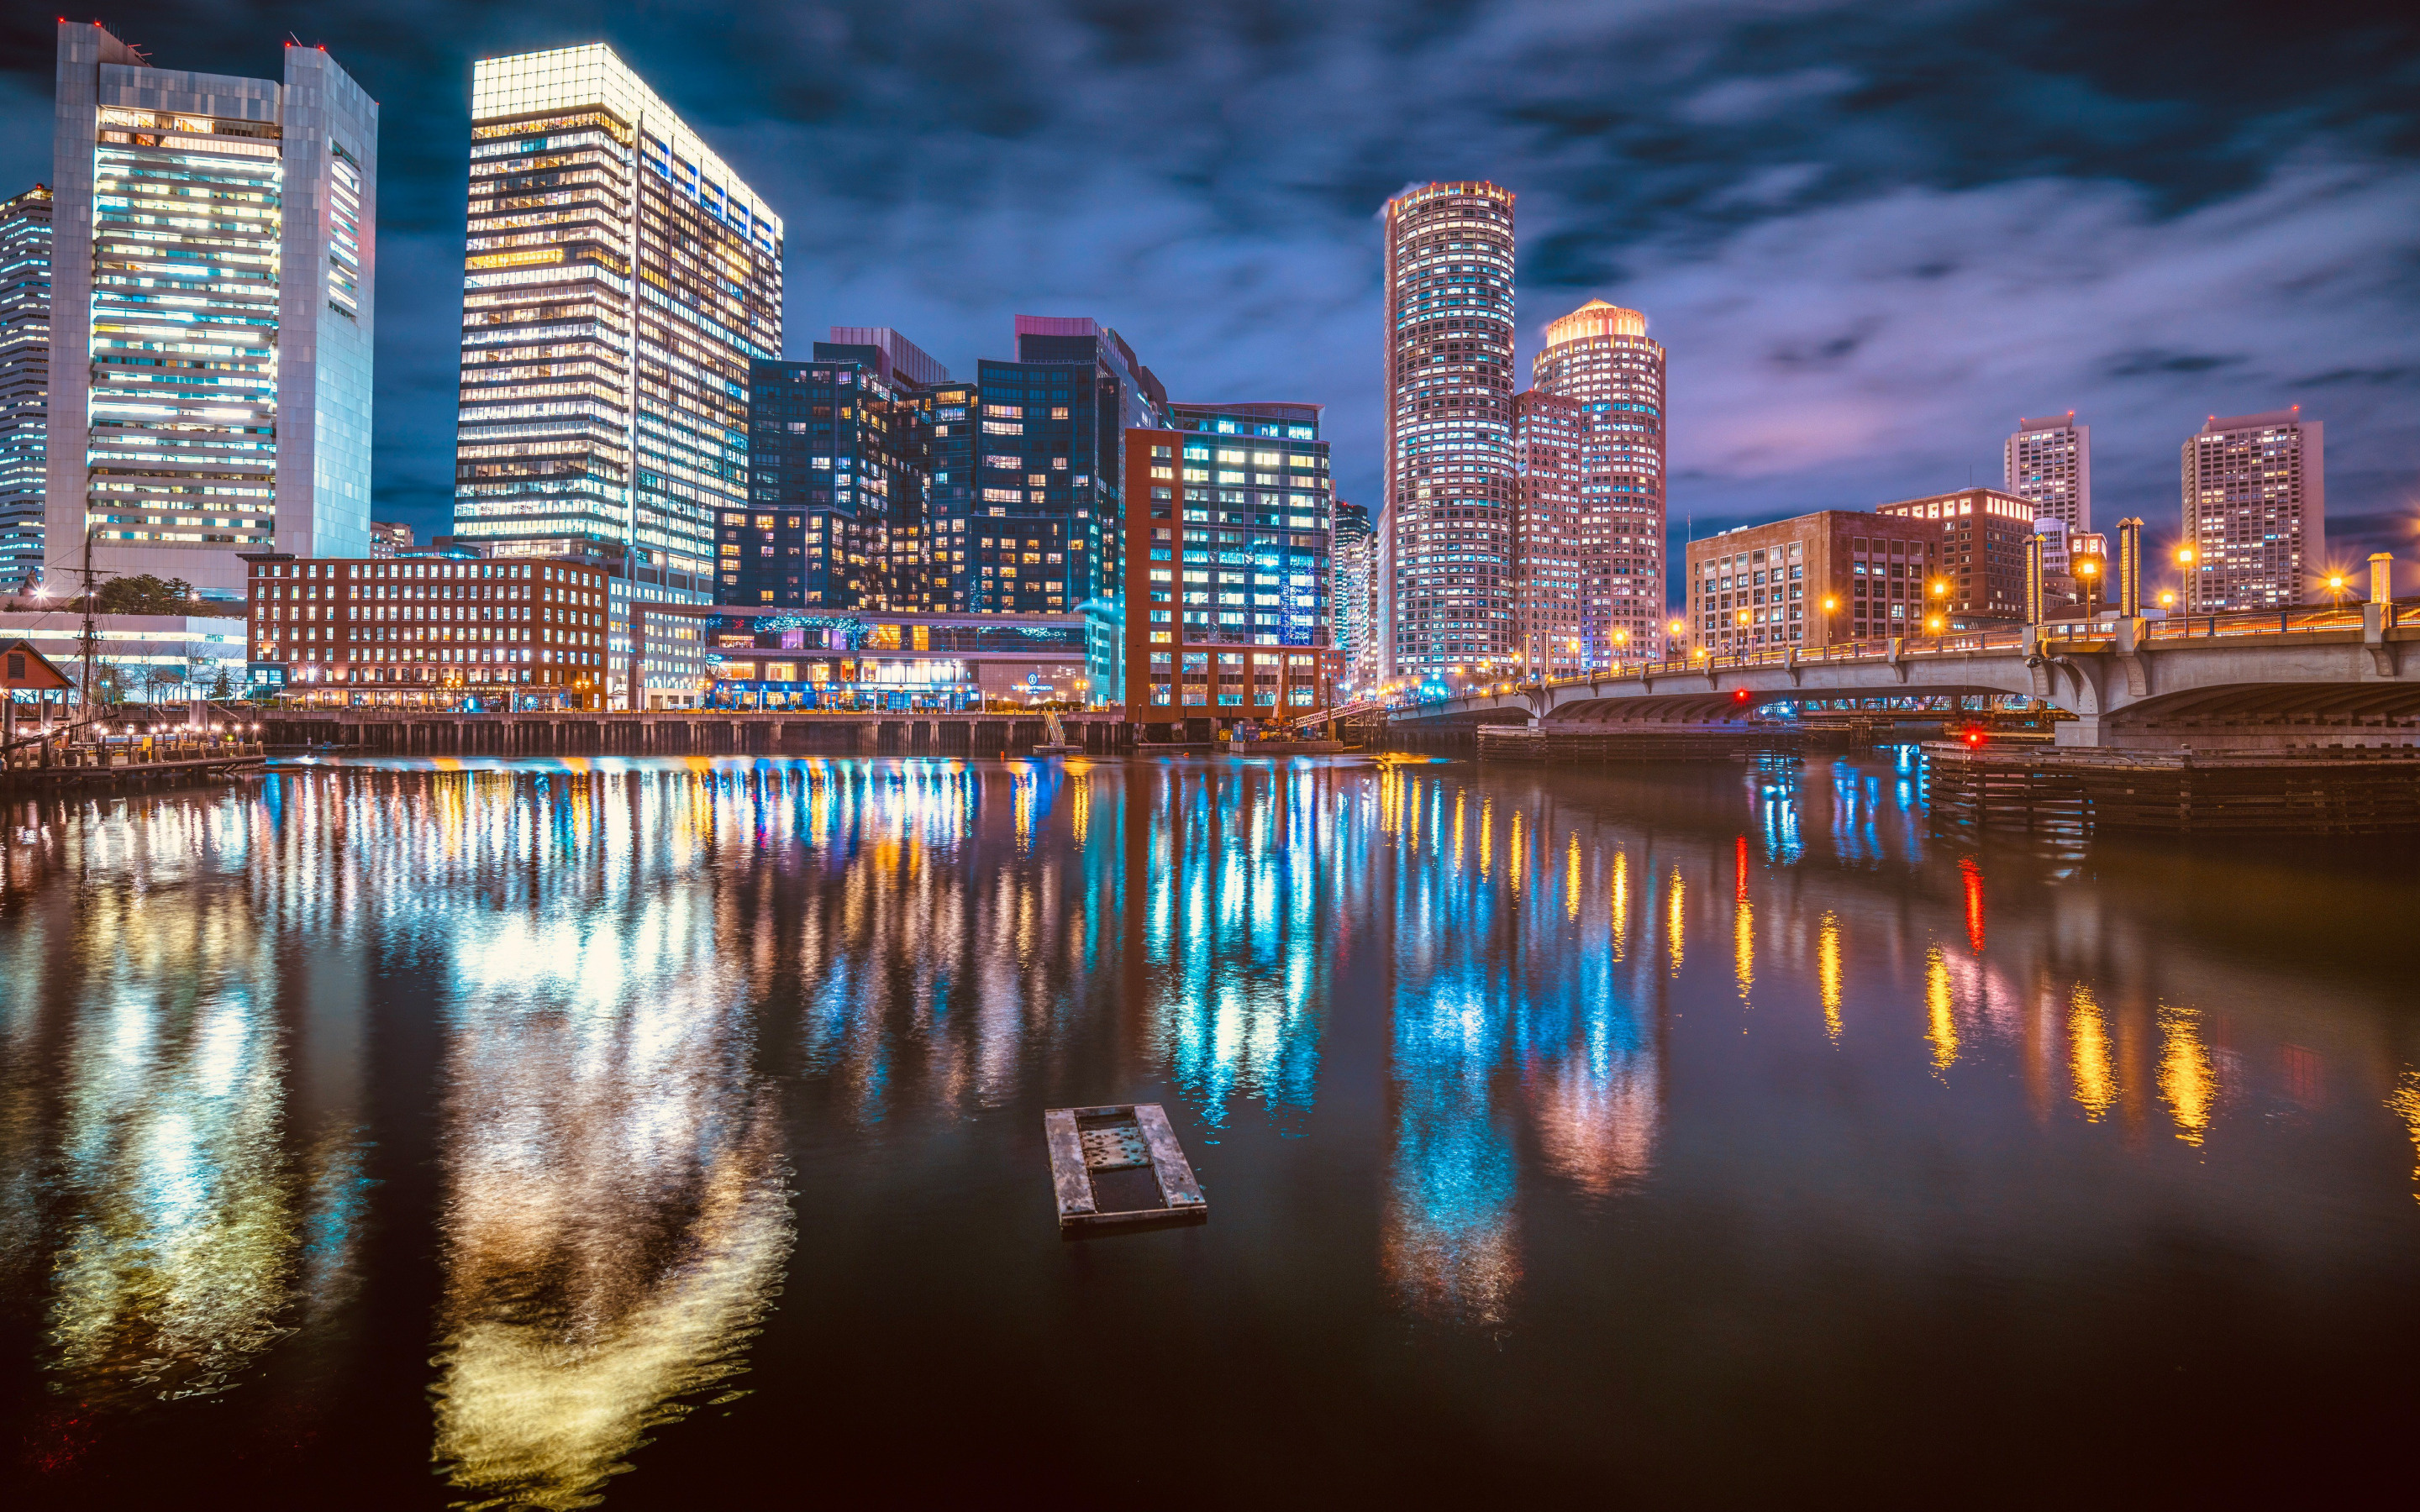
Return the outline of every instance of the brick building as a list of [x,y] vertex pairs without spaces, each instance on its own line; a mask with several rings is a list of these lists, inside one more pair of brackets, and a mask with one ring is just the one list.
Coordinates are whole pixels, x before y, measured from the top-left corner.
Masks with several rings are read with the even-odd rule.
[[1692,649],[1723,654],[1797,647],[1804,649],[1854,640],[1934,633],[1926,607],[1939,579],[1942,528],[1937,521],[1846,511],[1823,511],[1776,522],[1740,528],[1688,544],[1685,615]]
[[597,563],[535,559],[316,559],[263,553],[248,558],[247,645],[256,678],[308,698],[360,703],[403,703],[478,698],[602,707],[608,663],[609,573]]
[[1949,591],[1940,596],[1958,629],[2019,625],[2024,614],[2024,566],[2027,540],[2037,531],[2034,502],[2001,489],[1972,487],[1963,490],[1879,505],[1875,515],[1935,522],[1939,544],[1940,573]]

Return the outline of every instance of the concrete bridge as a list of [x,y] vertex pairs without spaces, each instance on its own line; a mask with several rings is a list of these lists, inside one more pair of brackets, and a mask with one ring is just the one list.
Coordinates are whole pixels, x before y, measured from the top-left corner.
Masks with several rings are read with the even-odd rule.
[[[1382,716],[1391,724],[1418,728],[1435,721],[1542,723],[1563,729],[1635,730],[1741,723],[1775,703],[1937,696],[2024,697],[2070,712],[2055,732],[2060,746],[2150,751],[2420,746],[2420,607],[2374,602],[2352,608],[2156,621],[2136,618],[1979,634],[1861,642],[1809,651],[1784,650],[1660,663],[1548,682],[1475,686],[1450,698],[1387,707]],[[1378,712],[1371,704],[1336,711],[1341,718]]]

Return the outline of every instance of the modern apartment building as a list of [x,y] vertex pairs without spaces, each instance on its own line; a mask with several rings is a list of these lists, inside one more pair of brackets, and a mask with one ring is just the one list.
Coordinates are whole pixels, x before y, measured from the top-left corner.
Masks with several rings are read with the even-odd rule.
[[931,406],[924,387],[900,369],[905,365],[945,379],[938,364],[892,332],[892,343],[923,362],[901,365],[885,344],[815,343],[812,361],[757,362],[752,368],[750,438],[752,497],[748,508],[725,510],[719,523],[717,600],[721,605],[846,610],[876,609],[918,611],[930,606],[927,492],[932,468]]
[[26,592],[41,583],[46,467],[45,444],[51,308],[52,197],[47,186],[39,185],[0,205],[0,593]]
[[370,555],[374,558],[391,558],[415,548],[415,533],[411,524],[373,520],[370,529]]
[[98,23],[58,23],[54,149],[53,307],[74,314],[52,323],[49,368],[44,550],[50,585],[74,582],[90,530],[96,569],[183,579],[209,595],[242,596],[246,553],[362,556],[368,554],[378,107],[323,50],[287,42],[280,81],[160,69]]
[[2073,410],[2061,415],[2021,419],[2019,428],[2004,444],[2004,491],[2025,501],[2038,519],[2055,519],[2066,528],[2055,536],[2093,531],[2090,426],[2077,424]]
[[674,600],[710,602],[720,516],[747,509],[750,363],[781,353],[783,221],[608,46],[591,45],[481,60],[474,67],[455,517],[455,536],[509,556],[599,555],[623,563],[620,573]]
[[2010,492],[1977,487],[1876,506],[1874,513],[1884,517],[1933,521],[1938,538],[1938,593],[1928,593],[1928,609],[1945,609],[1961,628],[2024,623],[2026,542],[2038,528],[2032,502]]
[[1512,425],[1514,336],[1514,194],[1490,182],[1429,183],[1398,194],[1384,207],[1387,373],[1386,496],[1381,504],[1390,579],[1383,586],[1381,640],[1387,677],[1435,678],[1452,669],[1507,669],[1517,665],[1519,640],[1512,587],[1515,487]]
[[1123,555],[1125,432],[1166,424],[1166,391],[1118,333],[1086,317],[1017,316],[1015,324],[1016,360],[980,359],[973,382],[946,382],[933,388],[933,471],[924,546],[926,599],[935,612],[1084,614],[1091,626],[1091,678],[1096,687],[1112,688],[1124,685]]
[[1781,521],[1738,528],[1688,545],[1686,551],[1686,618],[1693,650],[1719,654],[1814,647],[1848,640],[1927,634],[1956,627],[1926,608],[1941,563],[1942,529],[1933,519],[1844,511],[1823,511]]
[[2188,613],[2254,609],[2299,604],[2315,595],[2315,585],[2326,567],[2323,423],[2304,418],[2297,408],[2239,417],[2211,417],[2181,448],[2182,540],[2195,554],[2186,579]]
[[1334,642],[1332,543],[1326,445],[1318,436],[1319,405],[1267,403],[1171,406],[1174,428],[1130,430],[1126,436],[1125,603],[1123,701],[1129,719],[1140,722],[1197,718],[1226,722],[1324,706],[1334,695],[1343,669]]
[[1532,392],[1571,402],[1578,409],[1581,429],[1571,471],[1579,508],[1575,546],[1585,584],[1577,655],[1583,665],[1606,665],[1626,647],[1656,644],[1665,612],[1666,419],[1667,353],[1648,335],[1645,315],[1596,299],[1547,326],[1544,345],[1532,360]]
[[1530,674],[1566,675],[1606,660],[1601,619],[1591,617],[1590,609],[1603,602],[1605,558],[1589,550],[1593,544],[1582,501],[1582,456],[1588,419],[1579,402],[1530,390],[1515,395],[1513,407],[1514,493],[1512,582],[1516,631],[1515,665]]

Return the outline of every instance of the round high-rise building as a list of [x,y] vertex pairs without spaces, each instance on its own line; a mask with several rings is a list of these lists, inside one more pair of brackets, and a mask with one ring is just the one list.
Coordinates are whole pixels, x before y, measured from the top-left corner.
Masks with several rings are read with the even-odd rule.
[[1489,182],[1429,183],[1396,195],[1385,208],[1387,320],[1387,492],[1378,539],[1387,561],[1380,641],[1383,676],[1419,680],[1512,667],[1517,652],[1512,601],[1514,279],[1513,193]]
[[1586,594],[1583,623],[1584,656],[1592,665],[1662,646],[1665,606],[1666,455],[1666,351],[1648,335],[1645,315],[1596,299],[1546,326],[1544,346],[1532,360],[1532,387],[1539,393],[1578,404],[1581,419],[1576,474]]

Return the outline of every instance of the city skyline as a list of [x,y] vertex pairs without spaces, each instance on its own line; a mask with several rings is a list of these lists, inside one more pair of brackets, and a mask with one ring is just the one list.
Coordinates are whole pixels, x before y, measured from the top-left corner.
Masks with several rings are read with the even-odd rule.
[[[1266,66],[1267,107],[1227,121],[1208,80],[1182,69],[1187,23],[1081,23],[1047,11],[1002,42],[1033,69],[967,70],[938,44],[872,54],[871,11],[824,10],[810,31],[752,32],[747,50],[723,41],[746,8],[669,8],[644,16],[572,6],[538,18],[425,3],[367,18],[314,6],[259,7],[258,21],[329,46],[398,121],[465,116],[473,57],[601,39],[635,58],[768,200],[828,232],[788,254],[792,331],[879,321],[908,330],[958,371],[1014,309],[1080,309],[1124,331],[1195,393],[1243,399],[1283,390],[1327,402],[1342,493],[1377,500],[1380,412],[1368,316],[1379,299],[1373,209],[1406,180],[1485,175],[1524,196],[1523,308],[1559,312],[1595,296],[1652,313],[1656,338],[1689,355],[1673,373],[1671,541],[1731,524],[1989,482],[2013,420],[2074,408],[2094,421],[2101,505],[2174,530],[2173,448],[2210,413],[2254,413],[2298,403],[2332,421],[2336,550],[2411,549],[2413,370],[2393,348],[2415,298],[2389,275],[2396,228],[2420,213],[2420,175],[2395,132],[2412,107],[2388,88],[2393,37],[2299,36],[2275,44],[2262,71],[2239,77],[2227,23],[2181,44],[2216,64],[2136,78],[2119,40],[2154,34],[2148,12],[2104,17],[2105,48],[2080,51],[2010,7],[1989,49],[1938,23],[1816,13],[1769,24],[1714,8],[1685,17],[1609,8],[1578,22],[1504,5],[1388,43],[1348,7],[1304,7],[1266,39],[1219,41],[1237,67]],[[415,315],[381,329],[377,517],[442,532],[452,481],[453,334]],[[459,275],[461,133],[388,131],[382,273],[391,308],[421,312]],[[240,25],[161,5],[124,10],[129,34],[194,68],[254,69]],[[1320,99],[1329,82],[1391,47],[1402,65],[1350,121]],[[1177,129],[1144,154],[1095,128],[1148,89]],[[47,115],[50,59],[20,43],[8,54],[18,125]],[[1632,58],[1624,109],[1607,117],[1581,111],[1591,59]],[[0,148],[11,193],[48,179],[42,153],[18,139]],[[1236,297],[1202,305],[1159,297],[1170,276],[1215,282]],[[941,24],[912,11],[890,17],[912,42]],[[1543,321],[1522,321],[1516,364],[1535,355]],[[1966,123],[1977,98],[1989,104],[1990,132]],[[1272,170],[1249,198],[1237,174]]]

